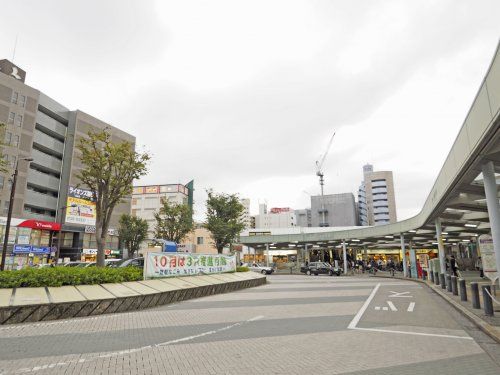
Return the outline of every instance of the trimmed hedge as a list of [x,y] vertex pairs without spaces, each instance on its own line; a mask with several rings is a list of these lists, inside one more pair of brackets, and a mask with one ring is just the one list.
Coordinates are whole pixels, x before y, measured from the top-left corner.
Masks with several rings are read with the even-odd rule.
[[248,272],[249,270],[249,268],[245,266],[237,266],[236,268],[236,272]]
[[6,271],[0,272],[0,288],[29,287],[57,287],[67,285],[86,285],[106,283],[116,283],[128,281],[138,281],[143,279],[143,274],[141,269],[133,267],[114,268],[102,267],[90,267],[86,268],[72,267],[48,267],[46,268],[27,268],[20,270]]

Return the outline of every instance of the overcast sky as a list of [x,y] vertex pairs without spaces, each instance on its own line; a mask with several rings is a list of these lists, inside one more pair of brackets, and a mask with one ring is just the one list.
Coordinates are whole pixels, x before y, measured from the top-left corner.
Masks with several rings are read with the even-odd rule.
[[309,194],[320,193],[314,163],[322,154],[333,131],[337,133],[325,165],[325,193],[357,192],[365,162],[373,163],[376,170],[394,171],[398,220],[418,214],[462,124],[495,51],[500,33],[500,0],[381,1],[271,1],[163,1],[88,0],[82,1],[3,1],[0,38],[0,58],[11,59],[17,34],[18,42],[14,62],[27,71],[27,84],[40,90],[71,109],[79,109],[135,135],[139,146],[154,154],[149,174],[140,181],[145,184],[184,183],[195,179],[196,218],[204,217],[205,188],[238,194],[251,199],[254,214],[260,201],[276,207],[304,208],[310,206]]

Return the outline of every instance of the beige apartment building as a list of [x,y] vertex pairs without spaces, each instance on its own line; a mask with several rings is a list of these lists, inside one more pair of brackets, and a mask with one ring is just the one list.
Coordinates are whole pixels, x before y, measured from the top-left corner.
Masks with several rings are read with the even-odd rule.
[[358,204],[360,225],[365,226],[381,225],[393,223],[397,221],[393,175],[392,171],[373,171],[373,165],[367,164],[363,167],[364,178],[360,186],[358,193]]
[[205,228],[200,224],[197,224],[194,230],[186,236],[182,243],[178,246],[178,250],[187,252],[207,254],[216,254],[217,250],[211,237],[211,233]]

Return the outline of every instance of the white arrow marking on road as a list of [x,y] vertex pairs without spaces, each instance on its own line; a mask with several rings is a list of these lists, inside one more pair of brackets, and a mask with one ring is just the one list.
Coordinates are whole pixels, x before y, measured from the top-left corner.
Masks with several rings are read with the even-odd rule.
[[390,291],[390,293],[393,293],[388,297],[391,298],[413,298],[413,296],[407,294],[411,293],[409,292],[398,292]]
[[393,311],[398,311],[394,304],[393,305],[392,301],[387,301],[387,303],[389,306],[391,310],[391,311],[395,312]]
[[414,311],[415,303],[416,302],[411,302],[409,305],[408,309],[407,310],[408,312],[412,312]]

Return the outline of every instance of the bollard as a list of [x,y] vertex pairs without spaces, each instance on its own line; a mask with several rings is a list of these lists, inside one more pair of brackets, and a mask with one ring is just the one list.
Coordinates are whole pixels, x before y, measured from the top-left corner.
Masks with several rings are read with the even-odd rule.
[[459,282],[460,293],[461,301],[467,301],[467,296],[466,283],[464,279],[460,279]]
[[434,283],[434,272],[429,272],[429,275],[431,283]]
[[434,274],[435,285],[439,285],[440,281],[439,280],[439,274],[440,273],[436,272]]
[[484,306],[484,311],[485,315],[489,316],[493,316],[494,315],[493,302],[491,296],[491,286],[489,285],[482,285],[483,302]]
[[456,276],[451,276],[451,284],[452,294],[454,295],[458,295],[458,291],[457,278]]
[[445,276],[442,272],[439,276],[441,287],[442,289],[446,289]]
[[448,292],[452,292],[451,277],[448,273],[446,276],[446,289]]
[[480,309],[480,304],[479,293],[478,284],[477,282],[473,282],[469,285],[471,286],[471,291],[472,307],[476,309]]

